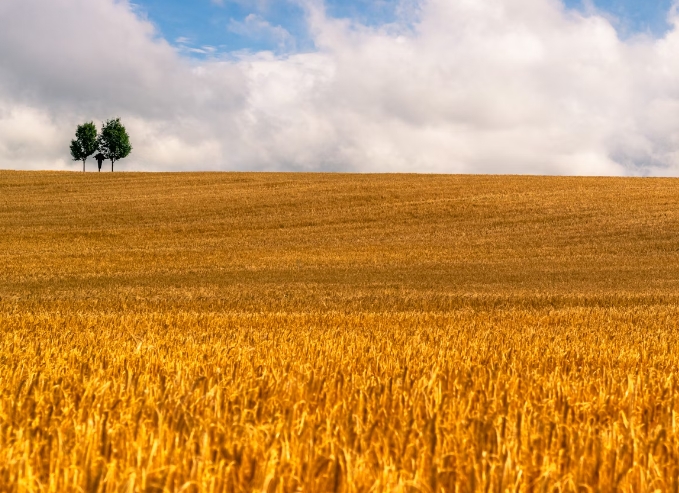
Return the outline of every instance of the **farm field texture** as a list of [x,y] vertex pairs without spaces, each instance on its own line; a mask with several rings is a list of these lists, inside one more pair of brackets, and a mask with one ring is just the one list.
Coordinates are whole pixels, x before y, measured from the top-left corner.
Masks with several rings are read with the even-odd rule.
[[668,179],[383,175],[204,173],[160,174],[37,173],[0,171],[0,491],[377,492],[679,491],[679,181]]

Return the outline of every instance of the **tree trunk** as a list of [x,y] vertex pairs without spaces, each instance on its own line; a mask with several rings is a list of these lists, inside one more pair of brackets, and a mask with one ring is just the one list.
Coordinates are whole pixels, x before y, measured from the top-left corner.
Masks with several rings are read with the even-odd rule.
[[83,158],[83,172],[85,172],[85,161]]
[[111,162],[112,166],[112,171],[113,173],[113,169],[114,161],[112,158]]

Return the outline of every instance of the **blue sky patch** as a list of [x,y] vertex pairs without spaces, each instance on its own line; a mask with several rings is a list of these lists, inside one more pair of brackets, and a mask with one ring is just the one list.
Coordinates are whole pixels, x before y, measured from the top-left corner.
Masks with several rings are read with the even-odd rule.
[[[290,53],[313,50],[313,44],[307,32],[303,9],[294,1],[236,0],[197,0],[190,2],[183,0],[135,0],[136,9],[159,27],[161,35],[187,55],[195,57],[208,57],[243,51],[254,52],[268,50],[278,53]],[[671,29],[666,19],[672,5],[672,0],[565,0],[566,7],[587,12],[595,9],[607,16],[624,39],[639,33],[661,36]],[[393,22],[398,19],[399,0],[326,0],[327,15],[339,18],[349,18],[365,25],[378,25]]]
[[640,33],[661,37],[672,28],[667,21],[668,14],[672,6],[672,0],[597,0],[593,1],[583,0],[564,0],[567,7],[585,11],[590,10],[593,6],[601,11],[609,17],[623,39]]

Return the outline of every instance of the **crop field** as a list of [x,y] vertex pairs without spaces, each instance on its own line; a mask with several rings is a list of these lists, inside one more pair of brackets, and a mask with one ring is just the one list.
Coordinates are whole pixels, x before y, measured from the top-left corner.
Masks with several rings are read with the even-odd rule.
[[381,175],[203,173],[172,174],[0,172],[0,492],[494,492],[679,491],[679,181],[668,179]]

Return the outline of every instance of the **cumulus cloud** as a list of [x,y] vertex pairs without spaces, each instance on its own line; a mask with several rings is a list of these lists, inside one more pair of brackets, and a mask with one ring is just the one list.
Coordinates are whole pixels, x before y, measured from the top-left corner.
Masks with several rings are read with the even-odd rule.
[[[128,127],[136,151],[120,168],[140,170],[308,170],[574,174],[679,174],[679,18],[672,16],[675,28],[661,39],[639,37],[621,40],[609,20],[594,12],[582,14],[568,10],[557,0],[427,0],[403,2],[397,22],[377,27],[329,17],[320,3],[306,3],[308,25],[316,46],[315,52],[280,55],[266,52],[193,60],[158,36],[152,24],[137,16],[128,2],[108,0],[4,0],[0,5],[0,168],[78,168],[69,162],[68,142],[78,122],[121,116]],[[257,15],[238,28],[291,40]]]

